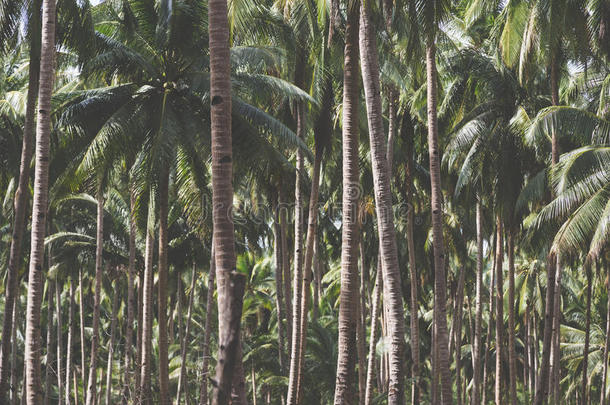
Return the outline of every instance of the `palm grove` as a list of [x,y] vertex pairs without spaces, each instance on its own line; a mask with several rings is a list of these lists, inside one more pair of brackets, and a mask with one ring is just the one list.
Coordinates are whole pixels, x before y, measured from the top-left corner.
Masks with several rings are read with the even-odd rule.
[[606,0],[104,0],[0,0],[1,77],[0,86],[0,274],[2,278],[0,357],[0,403],[13,404],[327,404],[557,404],[610,404],[610,293],[610,3]]

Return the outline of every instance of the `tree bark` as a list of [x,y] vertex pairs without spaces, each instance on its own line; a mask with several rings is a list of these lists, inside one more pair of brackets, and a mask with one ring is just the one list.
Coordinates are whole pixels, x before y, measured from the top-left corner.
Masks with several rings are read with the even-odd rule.
[[11,353],[11,370],[10,387],[11,385],[10,394],[10,405],[17,405],[18,403],[17,387],[18,383],[17,368],[17,334],[18,324],[20,317],[20,303],[18,298],[16,297],[13,302],[14,304],[14,310],[12,315],[13,319],[12,328],[12,334],[11,338],[12,342]]
[[63,333],[62,313],[61,298],[61,293],[63,289],[63,285],[56,280],[56,288],[55,292],[56,296],[56,311],[57,333],[57,348],[56,346],[57,354],[56,370],[58,393],[58,403],[61,405],[63,397],[63,389],[64,389],[62,380],[63,376],[62,370],[63,354],[63,343],[62,339]]
[[193,261],[189,300],[187,312],[187,318],[184,337],[181,341],[181,365],[178,383],[176,404],[179,405],[181,401],[182,390],[185,385],[186,379],[186,371],[187,355],[186,351],[187,347],[187,342],[190,338],[190,332],[192,313],[197,276],[195,260]]
[[284,304],[283,267],[282,269],[283,262],[282,257],[283,253],[281,247],[281,232],[279,218],[279,205],[275,205],[274,212],[273,234],[274,238],[274,261],[275,273],[274,275],[276,291],[276,304],[277,318],[278,340],[278,348],[279,362],[281,373],[284,374],[286,365],[285,352],[285,331],[286,333],[285,325],[288,321],[284,311]]
[[461,362],[462,322],[463,318],[464,292],[465,277],[466,269],[464,265],[463,265],[460,272],[456,294],[456,299],[454,321],[455,326],[454,331],[455,366],[456,374],[457,404],[462,405]]
[[435,45],[431,39],[426,48],[427,86],[428,130],[428,145],[430,165],[431,198],[434,262],[435,273],[435,292],[436,304],[434,320],[437,325],[437,344],[439,360],[438,365],[441,381],[442,404],[448,404],[452,403],[452,386],[449,368],[448,337],[446,311],[445,249],[443,238],[443,207],[441,186],[440,165],[441,161],[438,143],[437,114],[437,76],[435,55],[436,51]]
[[42,278],[44,255],[44,244],[48,199],[49,155],[51,124],[51,97],[53,89],[55,42],[55,0],[44,0],[42,8],[42,27],[37,125],[36,136],[36,160],[31,235],[26,322],[25,362],[26,366],[26,392],[28,404],[38,404],[42,402],[42,393],[40,373],[40,319],[42,292]]
[[551,353],[550,365],[551,381],[550,383],[552,399],[553,403],[557,403],[560,399],[560,379],[561,375],[560,354],[560,333],[561,315],[560,311],[561,303],[561,269],[562,265],[560,252],[557,255],[555,282],[554,287],[553,313]]
[[91,344],[89,376],[88,381],[86,399],[86,405],[95,405],[97,390],[96,391],[97,375],[97,354],[99,343],[99,325],[100,319],[101,291],[103,264],[103,232],[104,198],[101,177],[98,181],[96,200],[97,198],[97,219],[96,242],[95,277],[94,296],[93,323]]
[[84,318],[85,311],[84,306],[84,286],[83,279],[82,268],[79,268],[79,300],[80,332],[81,354],[81,382],[83,389],[83,400],[86,395],[85,391],[86,387],[86,350]]
[[583,371],[581,393],[581,405],[588,405],[588,383],[587,379],[588,365],[588,358],[590,342],[590,332],[591,310],[592,273],[590,264],[589,264],[585,264],[586,268],[587,283],[586,290],[587,288],[586,303],[586,312],[585,335],[585,341],[583,355]]
[[31,32],[31,40],[29,54],[28,88],[26,105],[19,177],[18,184],[14,199],[14,216],[5,290],[5,310],[2,327],[2,336],[0,350],[0,400],[7,401],[10,389],[9,382],[10,364],[10,345],[13,327],[12,314],[17,291],[19,275],[18,269],[21,261],[23,235],[26,230],[25,220],[29,197],[29,182],[33,143],[36,137],[35,129],[36,109],[36,103],[39,90],[40,60],[40,26],[41,22],[40,7],[40,0],[34,0],[29,25]]
[[517,389],[516,391],[517,381],[516,363],[515,336],[516,332],[515,323],[515,276],[514,253],[514,237],[512,227],[506,227],[507,246],[508,266],[508,276],[509,280],[508,291],[509,296],[508,299],[509,306],[508,307],[508,345],[509,367],[509,374],[510,396],[512,405],[517,405]]
[[[130,195],[129,236],[129,252],[127,292],[127,319],[125,327],[125,375],[123,391],[123,397],[125,401],[133,401],[132,390],[132,384],[134,371],[133,366],[133,343],[134,315],[136,304],[134,289],[136,256],[136,222],[134,217],[136,208],[136,197],[135,186],[130,179],[129,188]],[[137,324],[139,330],[142,324]]]
[[108,354],[106,378],[106,384],[105,399],[106,405],[111,405],[112,395],[112,385],[113,363],[114,349],[116,337],[116,329],[118,314],[119,298],[118,300],[117,283],[115,279],[114,283],[115,289],[112,294],[113,294],[112,303],[112,314],[110,336],[110,340],[108,348]]
[[342,168],[343,172],[342,217],[341,280],[338,337],[338,354],[334,401],[334,405],[354,403],[354,369],[356,362],[356,354],[353,349],[356,345],[358,318],[358,242],[359,238],[358,207],[360,190],[358,143],[359,143],[358,118],[359,77],[358,72],[358,39],[359,7],[355,1],[349,5],[346,25],[344,57],[343,114],[342,137]]
[[404,325],[402,295],[402,288],[398,266],[397,250],[392,205],[392,200],[384,131],[383,127],[380,91],[379,65],[376,39],[370,13],[370,2],[364,2],[361,7],[360,24],[360,51],[362,75],[366,101],[375,197],[383,275],[384,302],[388,309],[388,316],[389,336],[391,340],[389,358],[389,382],[388,405],[404,404],[403,359]]
[[284,190],[280,188],[278,196],[279,210],[280,232],[282,259],[282,263],[284,290],[283,294],[285,302],[286,318],[286,340],[287,344],[291,344],[292,340],[292,324],[293,320],[292,307],[292,296],[290,262],[290,257],[288,248],[287,233],[287,211],[288,207],[285,204],[283,197]]
[[[602,405],[608,405],[607,391],[606,391],[608,371],[609,362],[610,346],[610,298],[607,301],[606,326],[606,338],[603,353],[603,372],[601,388],[600,403]],[[606,272],[606,279],[608,280],[606,283],[607,292],[607,296],[610,297],[610,267],[606,262],[603,262]]]
[[75,369],[72,358],[73,356],[73,342],[75,330],[74,325],[74,307],[75,303],[74,299],[75,291],[75,284],[73,279],[71,277],[69,288],[69,298],[68,333],[66,353],[65,384],[65,404],[70,405],[71,401],[70,399],[71,395],[70,388],[71,390],[71,374],[74,374],[73,368]]
[[163,163],[159,179],[159,223],[158,286],[158,333],[159,361],[159,404],[164,405],[169,405],[169,369],[168,348],[169,350],[167,323],[167,307],[168,253],[168,194],[169,172],[168,163]]
[[495,294],[496,304],[496,365],[494,378],[495,380],[495,405],[502,405],[502,359],[504,355],[504,339],[503,316],[503,228],[503,224],[499,213],[497,214],[496,221],[496,258],[495,262],[496,278],[496,290]]
[[[484,353],[483,372],[482,397],[482,404],[487,404],[486,397],[487,399],[488,366],[489,361],[492,333],[492,320],[490,316],[488,323],[487,333]],[[494,301],[495,272],[495,268],[497,264],[494,255],[493,260],[490,271],[489,300],[489,314],[494,314],[495,299]]]
[[214,244],[212,240],[212,245],[210,259],[210,265],[208,277],[208,286],[205,310],[206,316],[204,328],[204,341],[202,353],[203,362],[202,365],[202,378],[200,390],[200,405],[208,405],[208,397],[209,359],[211,328],[211,318],[214,293],[214,286],[216,271],[214,255],[215,256]]
[[365,398],[365,405],[369,405],[372,403],[373,395],[373,379],[375,374],[376,354],[376,347],[378,336],[378,324],[377,319],[379,316],[379,312],[382,283],[382,269],[380,268],[381,260],[377,261],[379,263],[377,271],[376,280],[373,292],[373,301],[371,313],[371,328],[369,344],[368,361]]
[[476,282],[475,315],[475,329],[473,347],[473,380],[472,397],[471,405],[479,405],[481,402],[481,352],[482,330],[482,297],[483,249],[482,220],[482,207],[479,195],[476,205],[476,222],[477,254]]
[[53,332],[54,292],[54,283],[52,280],[48,280],[47,299],[47,325],[46,348],[45,382],[45,387],[44,404],[49,405],[51,401],[50,397],[52,389],[52,371],[54,359],[53,349]]
[[[141,404],[147,405],[152,403],[151,382],[152,340],[153,308],[153,286],[154,282],[153,277],[154,231],[154,215],[150,211],[148,221],[146,232],[144,283],[142,287],[143,292],[142,307],[141,349],[140,372],[140,387],[139,400]],[[152,202],[149,206],[149,211],[154,210]]]

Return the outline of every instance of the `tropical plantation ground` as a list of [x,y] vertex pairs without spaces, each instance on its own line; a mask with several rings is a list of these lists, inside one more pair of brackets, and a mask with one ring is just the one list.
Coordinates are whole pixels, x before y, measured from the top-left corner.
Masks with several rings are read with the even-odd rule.
[[0,404],[332,404],[610,404],[610,1],[597,0],[0,0]]

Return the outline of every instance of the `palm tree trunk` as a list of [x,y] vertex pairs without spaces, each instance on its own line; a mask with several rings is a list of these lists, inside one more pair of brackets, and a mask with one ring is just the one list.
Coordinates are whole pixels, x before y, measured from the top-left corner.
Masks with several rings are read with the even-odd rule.
[[20,317],[20,303],[17,297],[14,301],[14,310],[12,315],[13,319],[13,323],[11,341],[12,339],[11,356],[11,374],[10,383],[11,387],[10,394],[10,405],[17,405],[18,403],[17,387],[18,383],[17,368],[17,334],[18,324]]
[[561,260],[561,256],[558,252],[557,256],[556,271],[554,289],[554,298],[553,303],[554,307],[553,311],[551,355],[550,363],[551,377],[550,375],[551,380],[550,384],[553,403],[558,403],[559,399],[561,366],[560,363],[560,329],[561,315],[560,311],[561,301],[561,269],[562,265]]
[[63,285],[57,281],[55,293],[56,297],[56,311],[57,333],[57,354],[56,373],[57,377],[58,397],[58,401],[60,405],[63,398],[63,380],[62,382],[63,375],[62,371],[63,353],[63,345],[62,338],[63,334],[62,317],[61,294],[63,289]]
[[439,358],[438,367],[441,379],[442,404],[448,404],[452,402],[451,378],[449,369],[448,334],[447,330],[446,305],[445,252],[442,227],[443,222],[442,217],[442,197],[440,171],[440,152],[438,148],[437,109],[437,78],[435,54],[436,50],[434,43],[429,43],[426,49],[428,121],[428,145],[430,165],[432,222],[433,232],[436,306],[435,311],[435,322],[437,326],[437,345]]
[[169,168],[166,162],[161,169],[159,184],[159,234],[158,277],[158,323],[159,333],[158,337],[159,355],[159,404],[164,405],[169,405],[169,371],[167,317],[168,261],[168,196]]
[[[610,347],[610,298],[608,298],[607,301],[606,326],[606,338],[603,353],[603,372],[601,388],[600,403],[602,405],[607,405],[608,401],[607,396],[607,381],[609,361]],[[605,262],[603,262],[605,267],[607,280],[610,280],[610,266]],[[610,297],[610,281],[606,283],[607,291],[607,296]]]
[[112,391],[113,358],[114,354],[114,349],[116,337],[116,329],[118,314],[119,299],[118,298],[119,295],[116,288],[117,286],[117,282],[115,279],[114,283],[115,289],[113,292],[112,307],[112,314],[110,336],[110,340],[108,348],[108,358],[107,362],[106,383],[105,399],[106,405],[111,405]]
[[189,301],[187,312],[187,318],[184,338],[181,341],[181,368],[178,383],[176,404],[180,405],[182,390],[185,385],[186,379],[186,366],[187,360],[186,356],[187,342],[190,338],[190,331],[193,305],[195,293],[195,288],[197,276],[195,260],[193,262]]
[[357,299],[357,331],[356,335],[357,342],[358,364],[358,402],[360,405],[364,405],[365,401],[366,393],[366,338],[365,324],[362,319],[361,314],[363,310],[361,301]]
[[378,331],[378,324],[377,320],[379,316],[379,312],[382,284],[382,278],[381,259],[379,259],[375,285],[373,292],[373,302],[371,312],[371,328],[369,344],[368,359],[365,399],[365,405],[369,405],[372,403],[373,395],[373,379],[375,374],[376,354],[376,346],[379,332]]
[[142,307],[141,349],[140,372],[140,384],[139,403],[147,405],[152,403],[151,392],[152,331],[153,317],[153,286],[154,282],[153,267],[154,241],[154,216],[150,211],[154,211],[154,205],[151,201],[149,205],[149,217],[146,232],[145,259],[144,280],[142,288],[143,292]]
[[[302,151],[297,149],[296,166],[295,197],[294,240],[294,258],[293,293],[292,334],[289,379],[287,402],[288,405],[298,405],[299,371],[301,327],[301,313],[302,309],[301,305],[303,289],[302,288],[302,266],[303,256],[302,252],[303,230],[302,176],[304,172],[304,160]],[[302,103],[297,103],[297,136],[303,139],[304,133],[304,111]]]
[[73,368],[74,368],[72,359],[73,353],[74,325],[74,306],[75,284],[73,278],[70,279],[69,294],[68,337],[67,340],[66,357],[65,380],[65,404],[70,405],[71,389],[71,374],[74,373]]
[[476,207],[476,226],[477,248],[476,290],[475,307],[475,329],[473,347],[473,380],[472,397],[471,405],[477,405],[481,403],[481,395],[480,391],[481,377],[481,351],[482,329],[482,291],[483,255],[482,217],[482,208],[480,198],[477,198]]
[[204,340],[202,354],[203,361],[202,364],[202,378],[200,392],[200,405],[208,405],[208,397],[209,359],[211,328],[211,318],[214,293],[214,286],[216,270],[215,265],[215,250],[213,240],[210,259],[210,265],[208,277],[208,287],[205,310],[206,316],[204,328]]
[[144,323],[143,321],[144,299],[145,271],[139,271],[138,280],[138,299],[137,314],[138,318],[137,322],[136,339],[136,354],[135,363],[136,371],[134,372],[135,376],[135,385],[131,394],[132,397],[139,399],[141,391],[141,364],[143,352],[143,347],[142,343]]
[[[483,375],[482,394],[482,404],[487,404],[486,397],[487,399],[488,366],[489,360],[491,342],[492,334],[492,320],[490,316],[488,324],[486,339],[484,350]],[[494,254],[492,264],[490,270],[489,300],[489,314],[493,314],[495,305],[494,295],[495,275],[495,266],[497,265]]]
[[[313,273],[312,270],[312,265],[317,229],[318,203],[320,175],[323,150],[322,146],[316,145],[309,203],[308,226],[305,250],[304,260],[301,301],[300,328],[299,354],[297,384],[297,403],[302,403],[302,391],[304,360],[306,346],[308,310],[310,298],[310,287]],[[355,261],[357,266],[357,244],[354,248],[355,254]],[[355,273],[357,274],[357,267]]]
[[28,87],[21,156],[19,179],[14,201],[14,217],[5,291],[5,311],[2,326],[2,336],[0,350],[0,400],[7,400],[10,391],[9,382],[10,364],[10,345],[13,327],[12,318],[13,306],[16,296],[19,276],[18,267],[21,257],[23,236],[25,229],[25,215],[27,210],[29,195],[30,168],[32,157],[32,150],[36,135],[35,131],[36,103],[39,89],[40,61],[40,0],[34,0],[29,24],[31,39],[29,54],[29,68]]
[[283,294],[285,302],[286,322],[286,342],[291,344],[292,340],[292,324],[293,320],[292,307],[292,297],[290,259],[288,247],[287,235],[287,210],[288,208],[284,202],[283,196],[284,190],[280,187],[278,196],[279,210],[280,232],[282,259],[282,263],[284,290]]
[[79,268],[79,301],[80,331],[81,357],[81,381],[83,392],[83,397],[87,396],[85,392],[86,386],[86,373],[85,369],[86,365],[86,351],[84,319],[85,310],[84,307],[84,286],[83,279],[82,268]]
[[280,207],[277,204],[275,207],[273,228],[274,242],[275,288],[276,286],[276,305],[278,328],[278,347],[279,363],[282,374],[285,372],[286,363],[285,354],[285,325],[288,321],[284,312],[284,303],[283,270],[282,266],[283,264],[281,244],[281,230],[279,216]]
[[[136,208],[136,199],[135,186],[131,180],[129,185],[130,197],[129,234],[129,255],[128,272],[127,295],[127,319],[125,327],[125,375],[123,391],[123,398],[127,401],[133,401],[132,392],[132,384],[134,371],[133,366],[133,347],[134,313],[136,305],[134,289],[136,256],[136,224],[134,215]],[[141,324],[138,322],[138,328],[141,328]]]
[[100,315],[102,274],[103,266],[103,228],[104,198],[101,177],[97,187],[97,220],[96,243],[95,277],[93,319],[93,324],[91,344],[89,377],[87,386],[86,405],[94,405],[96,400],[97,366],[97,354],[99,342],[99,329]]
[[502,405],[502,359],[504,355],[504,339],[503,316],[503,228],[502,218],[497,213],[496,222],[496,258],[495,262],[496,278],[496,291],[495,295],[496,303],[496,368],[494,377],[495,381],[495,405]]
[[583,372],[581,392],[581,405],[588,405],[588,383],[587,379],[588,365],[588,358],[590,342],[590,332],[591,310],[592,275],[591,265],[586,263],[587,288],[586,309],[585,339],[583,355]]
[[40,319],[42,292],[42,278],[44,255],[44,244],[48,198],[49,156],[49,149],[51,125],[51,97],[53,89],[55,42],[55,0],[44,0],[42,10],[42,29],[38,102],[38,109],[36,137],[36,160],[31,235],[31,241],[27,297],[25,358],[26,370],[26,392],[28,404],[38,404],[42,402],[42,393],[40,373]]
[[257,393],[256,378],[254,369],[254,365],[252,362],[251,368],[251,372],[252,390],[252,403],[253,405],[257,405]]
[[456,294],[455,315],[454,321],[455,325],[454,330],[455,359],[457,399],[458,405],[462,405],[461,391],[462,389],[461,378],[461,354],[462,332],[462,328],[464,297],[464,289],[466,269],[463,265],[460,272]]
[[44,404],[49,405],[51,400],[50,396],[52,389],[52,372],[54,359],[53,350],[53,329],[54,295],[54,282],[50,279],[46,282],[48,283],[47,296],[47,320],[46,353],[45,380],[45,387]]
[[344,60],[342,147],[343,186],[342,205],[341,285],[340,294],[338,352],[334,404],[354,403],[354,369],[356,357],[353,349],[356,345],[358,318],[358,242],[359,235],[358,208],[360,190],[358,146],[359,141],[358,120],[358,97],[359,93],[358,56],[358,33],[359,7],[353,1],[348,11],[345,37]]
[[379,65],[376,39],[370,13],[370,2],[364,2],[361,7],[360,24],[360,50],[362,75],[365,92],[372,164],[379,237],[382,260],[384,301],[388,309],[388,316],[389,336],[391,340],[389,354],[389,381],[388,404],[392,405],[404,403],[403,358],[404,326],[401,277],[398,267],[396,240],[392,208],[391,190],[382,117],[382,110],[380,94]]
[[243,357],[243,353],[241,345],[241,337],[237,347],[235,370],[233,374],[233,378],[231,390],[231,396],[230,405],[248,405],[247,401],[245,383],[245,373],[242,359]]
[[513,405],[517,405],[517,392],[516,388],[517,382],[516,362],[515,339],[516,330],[515,325],[515,277],[514,254],[514,238],[512,229],[509,226],[506,230],[507,240],[508,272],[509,281],[508,292],[509,295],[508,300],[509,305],[508,322],[508,326],[509,330],[508,335],[509,376],[511,403]]

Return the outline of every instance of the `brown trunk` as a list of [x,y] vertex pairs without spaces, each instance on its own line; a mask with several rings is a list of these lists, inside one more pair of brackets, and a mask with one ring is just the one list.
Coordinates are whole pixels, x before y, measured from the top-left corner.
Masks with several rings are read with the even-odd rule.
[[432,224],[435,277],[435,292],[436,304],[434,320],[437,325],[437,344],[439,360],[438,365],[441,383],[442,403],[449,405],[452,401],[452,386],[449,368],[448,335],[446,313],[446,299],[445,250],[443,238],[443,207],[440,171],[441,158],[438,143],[437,114],[437,76],[435,55],[436,51],[435,45],[431,39],[426,48],[427,84],[428,130],[428,145],[430,165]]
[[515,277],[514,254],[514,238],[512,229],[508,226],[506,229],[507,245],[508,267],[508,276],[509,280],[508,291],[509,296],[508,299],[509,306],[508,307],[508,347],[509,369],[509,374],[510,396],[512,405],[517,405],[517,392],[516,388],[517,380],[516,364],[515,337],[516,332],[515,323]]
[[215,262],[214,258],[215,254],[214,244],[212,240],[212,245],[210,259],[210,266],[208,275],[207,288],[206,305],[205,310],[206,316],[204,328],[204,340],[202,352],[202,378],[200,390],[200,405],[208,405],[208,400],[209,358],[210,347],[211,327],[211,318],[214,294],[215,289],[214,287],[216,271]]
[[[488,323],[487,333],[484,351],[483,373],[482,396],[482,404],[487,404],[486,397],[487,399],[488,366],[490,353],[490,349],[492,336],[492,320],[490,316]],[[490,272],[489,299],[489,314],[493,314],[495,305],[494,295],[495,277],[495,269],[496,263],[495,256],[494,254]]]
[[242,360],[243,356],[243,353],[241,345],[241,338],[237,348],[235,370],[233,376],[231,391],[231,396],[230,405],[247,405],[246,389],[245,384],[245,373]]
[[168,196],[169,168],[166,162],[161,169],[159,180],[159,220],[158,289],[158,320],[159,374],[159,404],[164,405],[169,405],[169,370],[168,347],[167,312],[168,248]]
[[49,279],[47,282],[48,286],[47,293],[47,325],[46,348],[45,382],[45,387],[44,404],[49,405],[51,400],[52,382],[52,370],[54,366],[53,339],[53,323],[54,301],[54,283]]
[[358,31],[359,9],[357,4],[350,5],[346,27],[344,55],[343,115],[342,136],[342,166],[343,170],[342,219],[341,282],[339,317],[338,356],[335,389],[334,404],[354,404],[354,367],[356,363],[356,354],[353,349],[356,345],[358,318],[358,243],[359,237],[358,208],[360,189],[358,146],[359,141],[358,116],[359,77],[358,72]]
[[293,320],[292,309],[292,297],[290,260],[290,256],[288,248],[287,219],[287,210],[288,208],[284,202],[283,196],[284,190],[280,189],[278,196],[279,210],[280,232],[282,259],[282,263],[284,290],[283,294],[285,302],[286,318],[286,340],[287,344],[291,344],[292,340],[292,324]]
[[373,302],[371,312],[371,328],[369,344],[368,359],[365,399],[365,405],[369,405],[372,403],[373,395],[373,376],[375,375],[376,353],[376,346],[379,332],[378,331],[378,321],[382,284],[382,276],[381,261],[379,259],[375,285],[373,292]]
[[11,341],[12,339],[11,356],[11,375],[10,382],[11,386],[10,395],[10,405],[17,405],[18,403],[17,387],[18,383],[17,374],[17,334],[18,324],[20,317],[20,304],[19,299],[14,299],[14,310],[12,315],[13,319],[13,323]]
[[456,293],[454,323],[455,323],[454,332],[455,360],[456,378],[457,400],[457,405],[462,405],[462,401],[461,366],[461,354],[462,332],[464,290],[465,276],[466,270],[465,266],[462,266],[459,277],[457,290]]
[[481,351],[482,329],[482,297],[483,249],[482,220],[482,207],[479,197],[476,204],[476,223],[477,245],[477,258],[476,281],[475,316],[475,329],[473,347],[473,380],[472,397],[471,405],[479,405],[481,403]]
[[44,243],[48,200],[49,154],[51,123],[51,97],[53,89],[55,45],[55,28],[56,8],[55,0],[44,0],[42,8],[42,29],[37,123],[36,138],[36,160],[34,188],[28,285],[26,319],[25,361],[26,367],[26,392],[28,404],[38,404],[42,402],[42,393],[40,371],[40,316],[43,285],[42,278],[44,255]]
[[73,342],[75,330],[74,329],[74,307],[75,303],[74,299],[75,291],[75,284],[73,279],[70,279],[69,291],[68,332],[66,354],[65,383],[65,404],[70,405],[71,389],[71,374],[75,374],[73,362],[72,358],[73,354]]
[[90,364],[86,398],[86,405],[94,405],[96,400],[97,391],[96,387],[97,379],[97,355],[99,343],[99,327],[100,319],[101,291],[103,264],[103,232],[104,198],[101,177],[98,181],[96,200],[97,198],[97,219],[96,242],[95,277],[94,296],[93,319],[90,360]]
[[85,392],[86,386],[86,349],[84,318],[85,311],[84,304],[84,288],[83,279],[82,268],[79,268],[79,309],[80,333],[81,355],[81,381],[83,392],[83,398],[86,394]]
[[63,343],[62,341],[63,331],[61,299],[61,293],[63,289],[63,285],[57,281],[56,284],[55,298],[56,300],[56,311],[57,333],[57,355],[56,370],[58,393],[58,401],[60,405],[63,397],[63,382],[62,363],[64,358],[63,353]]
[[496,221],[496,257],[495,261],[496,279],[496,289],[495,293],[496,305],[496,316],[495,320],[496,326],[496,359],[494,381],[495,379],[495,405],[502,405],[502,359],[504,355],[503,301],[503,224],[499,213],[497,214]]
[[[134,371],[133,364],[133,341],[134,319],[134,312],[137,304],[135,298],[134,288],[135,276],[136,252],[136,224],[135,220],[136,200],[135,185],[130,180],[129,189],[130,193],[129,238],[129,255],[128,272],[127,295],[127,321],[125,327],[125,375],[123,391],[123,397],[125,401],[133,401],[132,390],[132,384]],[[138,322],[138,329],[142,325]]]
[[144,281],[142,288],[143,292],[142,307],[142,327],[140,331],[141,335],[140,383],[139,403],[147,405],[152,403],[151,383],[152,339],[153,309],[153,286],[154,282],[153,267],[154,241],[154,213],[149,211],[154,211],[154,204],[150,203],[149,206],[148,220],[146,233]]
[[143,325],[144,296],[145,272],[143,271],[139,271],[138,280],[138,299],[137,314],[138,318],[137,323],[138,327],[136,331],[136,355],[135,362],[136,370],[134,371],[135,377],[135,385],[131,396],[138,399],[141,391],[141,363],[143,350],[142,341],[143,333],[142,335]]
[[119,299],[118,298],[119,295],[117,291],[117,282],[115,279],[114,284],[115,288],[113,292],[112,305],[112,314],[110,336],[110,340],[108,348],[108,355],[106,377],[106,384],[105,399],[106,405],[111,405],[112,391],[113,358],[114,354],[114,348],[116,337],[116,329],[118,314]]
[[587,284],[586,313],[585,336],[585,341],[583,355],[583,372],[581,392],[581,405],[588,405],[588,383],[587,379],[588,365],[588,358],[590,342],[590,332],[591,310],[591,302],[592,280],[592,273],[590,264],[585,264],[586,268]]
[[279,218],[279,211],[280,207],[276,204],[274,211],[273,236],[274,234],[274,261],[275,273],[274,275],[276,291],[276,304],[277,318],[278,340],[278,351],[280,368],[282,375],[285,373],[286,362],[285,355],[285,334],[286,330],[285,325],[288,321],[284,312],[284,301],[283,270],[283,261],[282,257],[283,253],[281,247],[281,232]]
[[396,240],[392,207],[392,200],[386,148],[386,142],[383,127],[380,91],[379,66],[376,38],[370,14],[370,2],[364,2],[361,8],[360,23],[360,49],[362,76],[366,101],[375,196],[375,200],[383,275],[383,290],[384,301],[388,309],[388,322],[390,343],[389,356],[389,382],[388,405],[404,404],[403,358],[404,326],[404,319],[402,299],[402,288],[398,263]]
[[[181,340],[181,365],[178,383],[176,404],[179,405],[181,401],[182,390],[185,385],[186,379],[186,371],[187,355],[186,351],[187,347],[187,341],[190,341],[190,332],[192,313],[195,291],[195,287],[197,278],[196,265],[193,261],[191,278],[190,293],[187,314],[186,328],[184,337]],[[181,316],[180,312],[179,316]]]

